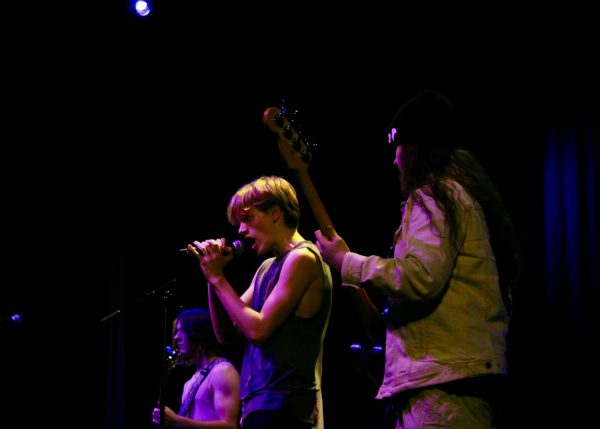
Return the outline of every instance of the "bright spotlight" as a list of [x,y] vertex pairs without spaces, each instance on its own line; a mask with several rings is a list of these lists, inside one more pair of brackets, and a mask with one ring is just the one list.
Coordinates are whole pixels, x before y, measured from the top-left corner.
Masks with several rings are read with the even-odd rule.
[[138,15],[143,16],[147,16],[151,11],[150,6],[148,2],[144,0],[137,0],[135,3],[135,10]]

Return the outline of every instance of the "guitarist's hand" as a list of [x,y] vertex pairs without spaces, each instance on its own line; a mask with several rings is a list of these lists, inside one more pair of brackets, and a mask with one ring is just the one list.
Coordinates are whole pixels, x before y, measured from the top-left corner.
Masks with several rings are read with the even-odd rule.
[[339,272],[341,272],[344,257],[350,250],[346,243],[335,231],[332,227],[328,227],[324,234],[321,230],[315,230],[316,244],[323,258],[330,266],[332,268]]

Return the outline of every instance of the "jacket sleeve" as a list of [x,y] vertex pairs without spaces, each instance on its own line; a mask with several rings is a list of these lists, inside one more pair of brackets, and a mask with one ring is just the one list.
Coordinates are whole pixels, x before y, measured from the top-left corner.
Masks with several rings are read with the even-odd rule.
[[402,224],[394,246],[394,258],[385,258],[374,256],[365,256],[351,252],[347,253],[344,259],[341,274],[342,284],[369,288],[385,295],[412,301],[427,300],[438,296],[444,289],[450,278],[457,256],[447,237],[443,214],[437,207],[433,199],[424,196],[423,201],[430,211],[432,220],[422,208],[409,200],[406,209]]

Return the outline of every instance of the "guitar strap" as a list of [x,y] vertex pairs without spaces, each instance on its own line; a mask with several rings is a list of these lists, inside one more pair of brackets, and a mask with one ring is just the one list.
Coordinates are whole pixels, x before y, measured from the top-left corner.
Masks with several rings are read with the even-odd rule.
[[227,359],[221,358],[217,358],[211,362],[208,366],[200,370],[200,376],[196,378],[196,380],[191,388],[188,392],[184,400],[181,405],[180,409],[178,413],[179,415],[187,417],[192,403],[200,386],[209,373],[215,365],[226,360]]

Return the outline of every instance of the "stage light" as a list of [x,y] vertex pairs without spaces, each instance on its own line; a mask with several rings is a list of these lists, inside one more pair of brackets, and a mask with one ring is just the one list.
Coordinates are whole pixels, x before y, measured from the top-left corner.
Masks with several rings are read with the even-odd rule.
[[135,10],[138,15],[143,16],[147,16],[151,11],[150,5],[147,1],[143,0],[136,0],[135,3]]
[[19,325],[23,323],[23,316],[20,314],[16,313],[11,315],[7,318],[0,318],[0,324],[2,324],[6,323],[12,325]]

